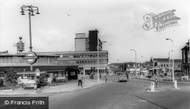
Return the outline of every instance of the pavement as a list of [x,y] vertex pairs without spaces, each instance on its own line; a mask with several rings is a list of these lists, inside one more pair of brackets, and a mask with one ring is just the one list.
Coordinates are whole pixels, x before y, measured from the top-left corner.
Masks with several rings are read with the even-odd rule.
[[100,80],[98,83],[97,79],[90,79],[87,78],[83,79],[83,87],[79,86],[78,87],[78,83],[77,80],[72,80],[62,84],[54,86],[46,86],[42,88],[36,89],[37,90],[33,89],[27,89],[19,88],[12,90],[14,89],[4,90],[0,90],[0,95],[24,95],[39,94],[55,93],[61,93],[75,91],[85,89],[98,85],[105,83],[105,81],[104,80]]
[[[42,88],[36,90],[34,89],[25,89],[19,88],[12,90],[14,89],[4,90],[0,90],[0,95],[23,95],[40,94],[57,93],[71,92],[74,91],[86,89],[97,85],[105,83],[104,79],[103,79],[98,82],[96,78],[94,79],[89,79],[87,75],[83,80],[83,87],[79,86],[77,80],[73,80],[62,84],[61,85],[51,86],[46,86]],[[157,81],[159,83],[163,83],[162,85],[158,85],[158,87],[155,87],[155,91],[153,92],[163,91],[172,90],[174,89],[174,85],[163,84],[166,83],[173,83],[171,79],[172,78],[165,78],[164,80],[160,78],[158,78]],[[132,77],[131,79],[137,79],[150,81],[150,83],[151,85],[151,82],[155,82],[156,78],[154,77],[150,78],[152,79],[145,78],[147,77],[139,78]],[[190,81],[179,81],[176,83],[181,84],[189,84],[190,86]],[[147,87],[147,91],[150,90],[150,86],[149,84]],[[190,90],[190,87],[187,89]],[[150,92],[152,91],[148,91]]]

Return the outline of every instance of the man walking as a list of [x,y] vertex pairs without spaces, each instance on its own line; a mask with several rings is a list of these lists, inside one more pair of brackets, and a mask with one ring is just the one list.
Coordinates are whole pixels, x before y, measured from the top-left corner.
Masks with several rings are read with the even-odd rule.
[[82,78],[83,80],[82,74],[82,70],[81,70],[78,75],[78,86],[82,86],[83,88],[83,83]]
[[104,78],[105,76],[105,82],[107,82],[107,79],[108,73],[105,73]]

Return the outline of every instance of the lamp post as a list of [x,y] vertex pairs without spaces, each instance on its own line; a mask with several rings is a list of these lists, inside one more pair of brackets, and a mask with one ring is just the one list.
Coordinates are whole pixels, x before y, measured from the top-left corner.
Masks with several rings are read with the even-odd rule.
[[30,43],[30,47],[29,48],[31,52],[32,50],[32,38],[31,25],[31,16],[34,16],[34,13],[36,10],[36,14],[40,14],[39,11],[38,7],[30,5],[30,6],[23,5],[22,7],[21,5],[21,15],[25,15],[25,13],[23,12],[28,11],[29,19],[29,33]]
[[[142,73],[144,69],[143,68],[143,60],[141,64],[141,62],[139,62],[139,69],[140,77],[143,78],[143,75],[141,75],[145,73]],[[143,58],[143,56],[140,57]],[[142,72],[141,70],[142,67]]]
[[132,49],[130,49],[130,51],[134,51],[135,53],[135,75],[137,79],[137,54],[136,50]]
[[[107,41],[102,41],[102,50],[103,48],[103,43],[107,43]],[[104,71],[105,74],[105,70],[107,72],[106,68],[107,70],[107,64]],[[108,62],[108,61],[107,60],[107,62]]]
[[[100,46],[99,43],[100,45],[99,40],[97,36],[97,78],[98,84],[100,82],[100,78],[99,67],[99,53],[100,49],[99,46]],[[102,41],[102,43],[106,43],[106,41]]]
[[170,66],[171,68],[170,63],[170,52],[174,51],[172,50],[170,50],[168,54],[168,63],[169,73],[170,71]]
[[172,53],[173,51],[172,56],[173,61],[172,64],[172,77],[173,83],[175,79],[174,70],[174,46],[173,48],[174,44],[173,46],[173,40],[169,38],[166,38],[166,40],[170,40],[172,43]]
[[100,78],[99,69],[99,40],[97,36],[97,78],[98,84],[100,82]]
[[[30,46],[29,47],[31,54],[29,54],[29,57],[32,53],[33,54],[32,49],[32,38],[31,23],[31,16],[34,16],[34,12],[36,12],[36,14],[41,14],[39,12],[39,8],[35,6],[29,5],[31,6],[22,5],[20,9],[21,9],[20,13],[21,11],[21,15],[25,15],[25,11],[28,11],[29,19],[29,36]],[[33,69],[32,64],[34,63],[30,63],[30,68],[31,72]],[[34,59],[27,59],[30,61],[36,60]],[[34,56],[35,56],[35,55],[31,55]]]

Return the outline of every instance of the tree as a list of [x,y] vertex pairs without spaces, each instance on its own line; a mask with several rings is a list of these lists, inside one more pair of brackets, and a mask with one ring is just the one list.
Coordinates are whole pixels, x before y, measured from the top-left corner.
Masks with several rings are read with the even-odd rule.
[[16,70],[15,70],[11,68],[12,69],[10,69],[7,71],[5,71],[5,82],[9,84],[14,84],[14,86],[17,82],[18,75],[17,74]]
[[0,78],[0,87],[3,87],[3,83],[4,83],[3,79]]
[[41,74],[41,75],[36,77],[37,81],[37,87],[40,88],[41,86],[45,86],[47,84],[46,80],[48,76],[49,78],[49,75],[45,73],[46,74]]

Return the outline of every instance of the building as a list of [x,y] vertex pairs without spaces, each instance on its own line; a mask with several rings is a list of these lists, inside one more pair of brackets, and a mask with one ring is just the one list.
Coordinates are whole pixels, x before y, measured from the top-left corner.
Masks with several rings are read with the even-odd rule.
[[189,46],[189,42],[187,42],[185,46],[181,49],[182,51],[182,69],[184,73],[184,75],[190,75],[190,61],[189,48],[190,50]]
[[98,40],[98,30],[90,30],[88,34],[88,37],[86,37],[86,33],[76,33],[75,36],[75,51],[102,51],[102,42],[99,38]]
[[[98,56],[96,51],[92,51],[86,52],[87,51],[82,52],[72,51],[63,51],[59,52],[36,52],[36,53],[38,57],[37,61],[33,65],[33,69],[39,69],[42,71],[47,71],[45,72],[49,73],[50,77],[58,76],[59,77],[65,77],[69,80],[73,79],[77,79],[77,73],[79,68],[85,69],[84,70],[84,72],[87,73],[91,72],[91,70],[95,68],[97,71],[97,64],[98,66],[97,60],[97,56]],[[24,57],[25,57],[26,53],[19,53],[13,54],[5,53],[1,53],[0,56],[0,73],[2,73],[7,70],[11,68],[13,68],[20,72],[25,71],[30,71],[30,66],[26,61]],[[107,68],[108,60],[108,51],[99,51],[99,66],[100,72],[104,72]]]
[[98,31],[96,30],[92,30],[90,31],[89,32],[89,51],[97,51],[98,37]]
[[87,35],[84,33],[76,33],[75,36],[75,51],[89,51],[89,38],[85,36]]
[[[173,60],[168,58],[151,58],[150,63],[152,67],[153,65],[152,69],[152,73],[155,74],[167,75],[171,75],[172,69],[172,62]],[[182,75],[178,73],[181,73],[181,69],[182,59],[174,59],[174,71],[175,73],[176,71],[176,75]]]
[[[97,72],[98,69],[100,73],[106,72],[108,68],[108,51],[104,50],[102,52],[102,44],[101,40],[97,39],[98,37],[98,31],[96,30],[92,30],[90,31],[89,32],[89,38],[88,36],[87,38],[85,33],[76,33],[75,44],[75,51],[67,51],[47,52],[36,52],[37,56],[37,61],[33,64],[32,64],[34,71],[35,69],[39,69],[42,71],[46,71],[49,75],[51,77],[55,77],[53,76],[60,77],[64,77],[68,79],[69,80],[73,79],[77,79],[77,74],[79,71],[79,69],[83,69],[85,75],[86,74],[90,74],[93,70],[93,72]],[[27,54],[27,52],[23,52],[24,50],[24,42],[22,42],[22,37],[19,37],[20,41],[16,44],[17,49],[17,53],[15,54],[9,54],[8,51],[4,51],[0,52],[0,77],[6,71],[11,68],[15,69],[19,72],[28,71],[30,71],[30,64],[27,63],[27,58],[25,58]],[[99,43],[96,42],[99,41]],[[99,45],[99,47],[96,46]]]

